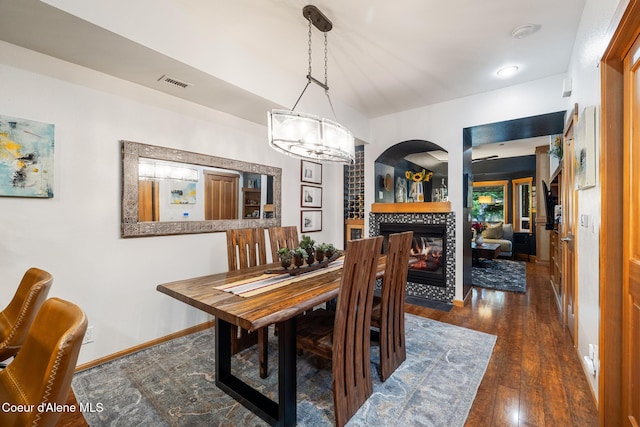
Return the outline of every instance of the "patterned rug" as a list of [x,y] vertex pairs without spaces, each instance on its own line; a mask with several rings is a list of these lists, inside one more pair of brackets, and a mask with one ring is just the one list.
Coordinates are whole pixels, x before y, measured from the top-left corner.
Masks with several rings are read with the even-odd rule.
[[[214,382],[214,341],[213,328],[170,341],[75,374],[72,385],[78,402],[85,407],[92,406],[103,410],[83,413],[90,426],[265,426],[265,422],[218,388]],[[372,350],[372,372],[374,393],[349,422],[349,426],[393,425],[402,419],[402,425],[441,426],[463,426],[492,353],[496,340],[495,336],[407,314],[406,325],[407,359],[386,382],[382,383],[377,375],[379,356]],[[334,422],[330,363],[325,363],[326,369],[318,369],[314,357],[299,356],[297,364],[298,376],[298,426],[333,426]],[[277,386],[277,339],[271,336],[269,346],[269,377],[263,380],[259,378],[256,346],[235,355],[231,365],[237,367],[234,373],[273,399]]]
[[515,261],[499,259],[493,260],[482,260],[482,267],[473,266],[472,271],[472,285],[499,290],[526,293],[526,263],[521,261]]

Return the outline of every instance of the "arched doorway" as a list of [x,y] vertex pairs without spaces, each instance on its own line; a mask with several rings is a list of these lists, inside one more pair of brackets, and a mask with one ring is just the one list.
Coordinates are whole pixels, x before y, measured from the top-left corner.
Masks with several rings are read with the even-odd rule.
[[419,201],[416,194],[411,192],[411,181],[418,181],[422,182],[423,197],[420,201],[435,201],[434,197],[446,197],[446,186],[448,182],[448,153],[441,146],[429,141],[416,139],[401,142],[390,147],[377,158],[374,165],[375,203],[388,203],[412,201]]

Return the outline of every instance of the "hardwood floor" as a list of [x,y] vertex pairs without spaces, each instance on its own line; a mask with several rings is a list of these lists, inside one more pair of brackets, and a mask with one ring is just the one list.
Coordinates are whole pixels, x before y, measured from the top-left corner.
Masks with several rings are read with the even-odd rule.
[[411,306],[406,311],[444,322],[492,334],[498,337],[493,354],[466,423],[467,427],[511,426],[515,427],[598,426],[598,415],[596,405],[568,331],[561,325],[558,311],[549,282],[549,266],[542,263],[527,263],[527,294],[496,291],[474,287],[472,297],[464,308],[455,307],[448,313],[437,310]]
[[[516,427],[586,427],[598,425],[598,415],[595,402],[566,328],[561,325],[557,308],[549,282],[548,265],[527,263],[527,294],[520,294],[473,287],[472,296],[465,307],[455,307],[448,313],[437,310],[413,306],[406,307],[408,312],[451,324],[498,335],[494,352],[466,422],[467,427],[511,426]],[[81,414],[65,414],[57,426],[72,427],[87,427]],[[76,403],[71,393],[69,403]]]

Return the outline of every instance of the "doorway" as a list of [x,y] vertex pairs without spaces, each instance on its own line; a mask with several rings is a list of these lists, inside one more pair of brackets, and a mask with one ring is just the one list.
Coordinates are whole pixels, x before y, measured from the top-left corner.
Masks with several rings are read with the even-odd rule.
[[601,62],[602,110],[601,141],[601,220],[600,239],[602,243],[600,262],[600,350],[599,413],[601,426],[608,425],[630,426],[639,423],[637,388],[632,391],[633,378],[638,381],[638,363],[632,363],[633,349],[637,350],[637,340],[630,339],[631,326],[639,327],[637,313],[632,310],[632,295],[628,291],[630,266],[634,263],[625,248],[633,248],[637,243],[637,234],[626,228],[625,221],[630,219],[624,210],[635,206],[631,196],[631,188],[624,186],[630,183],[631,171],[638,168],[638,158],[630,158],[628,148],[631,144],[630,124],[624,117],[632,118],[630,112],[636,111],[628,94],[638,96],[637,80],[631,85],[636,72],[632,61],[626,60],[632,47],[640,35],[640,0],[630,0]]
[[[468,173],[472,176],[474,181],[492,181],[504,179],[515,179],[535,176],[535,154],[530,155],[529,166],[525,165],[527,160],[512,158],[502,159],[494,157],[490,151],[502,143],[563,134],[565,120],[565,111],[559,111],[540,115],[476,126],[463,129],[463,173]],[[462,237],[463,243],[463,299],[468,295],[471,289],[472,271],[471,233],[464,233]],[[463,217],[465,229],[471,229],[471,222],[472,206],[467,206],[463,213]],[[472,152],[480,147],[489,149],[489,152],[473,159]],[[511,207],[511,186],[507,186],[507,206]],[[508,209],[506,222],[513,222],[510,208]],[[536,230],[536,219],[530,219],[530,227]],[[527,245],[538,239],[532,238]],[[495,171],[501,171],[502,175],[497,175]],[[532,185],[531,194],[534,190]]]

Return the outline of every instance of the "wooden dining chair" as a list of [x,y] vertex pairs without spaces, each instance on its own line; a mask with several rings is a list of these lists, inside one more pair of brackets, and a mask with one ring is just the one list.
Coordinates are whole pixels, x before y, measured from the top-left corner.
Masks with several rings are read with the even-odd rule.
[[377,265],[384,237],[379,236],[347,242],[347,246],[337,304],[335,312],[323,309],[318,309],[298,319],[297,326],[297,347],[302,350],[332,361],[332,367],[335,417],[337,426],[343,426],[371,395],[373,389],[370,365],[370,322]]
[[297,226],[284,226],[280,227],[270,227],[268,231],[273,262],[278,261],[278,255],[277,253],[280,248],[285,247],[292,249],[298,247],[300,242],[298,233]]
[[53,279],[52,274],[37,268],[29,268],[24,274],[12,299],[6,307],[0,313],[0,362],[15,356],[21,348],[33,321],[39,309],[47,298]]
[[[247,228],[245,229],[234,229],[226,231],[227,243],[228,267],[229,271],[233,271],[259,265],[267,264],[266,249],[265,230],[262,228]],[[268,327],[261,328],[256,333],[252,333],[235,325],[231,325],[231,347],[232,355],[257,343],[258,344],[259,368],[261,378],[266,378],[268,375]]]
[[383,382],[390,377],[397,367],[401,365],[406,358],[404,315],[405,292],[408,272],[408,264],[411,250],[413,231],[389,235],[389,247],[387,255],[385,270],[380,297],[374,296],[373,308],[371,318],[371,327],[379,330],[380,360],[380,377]]

